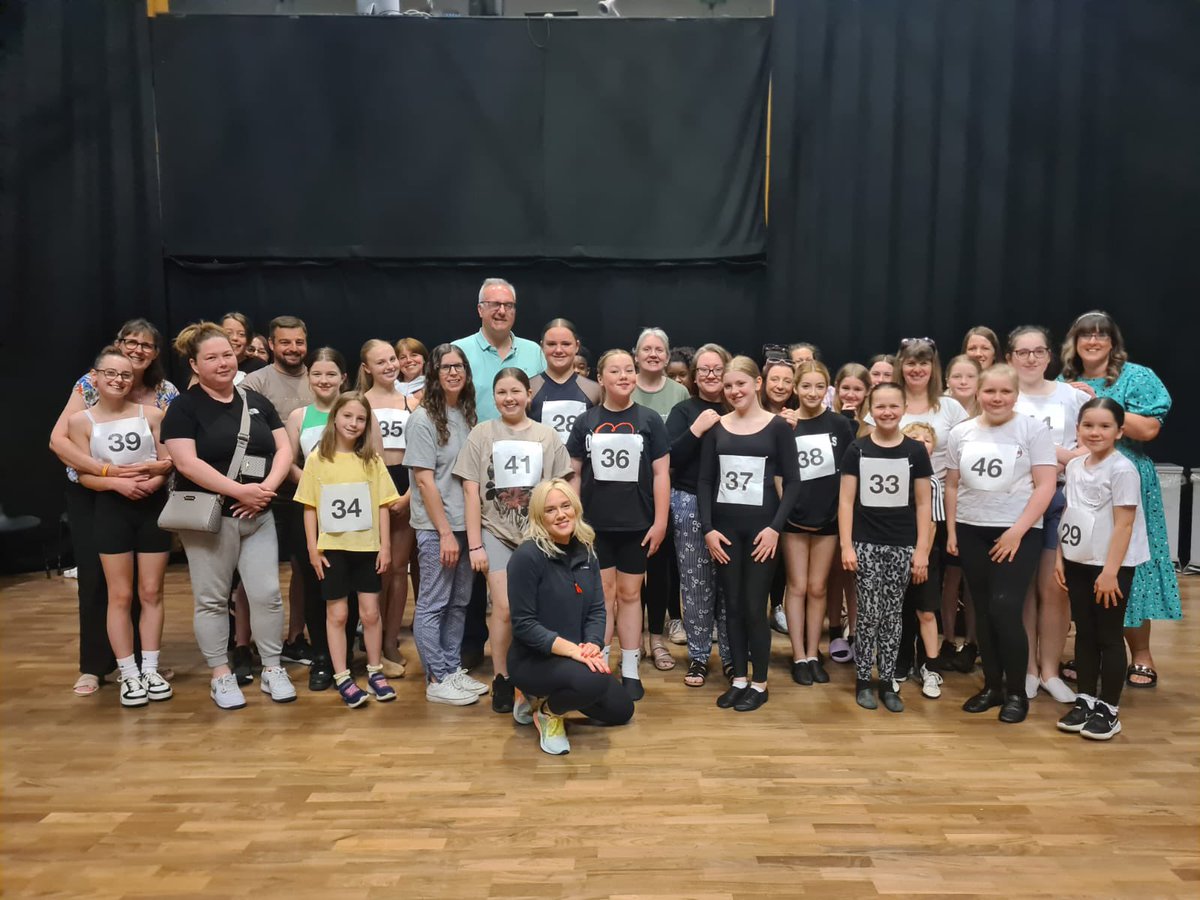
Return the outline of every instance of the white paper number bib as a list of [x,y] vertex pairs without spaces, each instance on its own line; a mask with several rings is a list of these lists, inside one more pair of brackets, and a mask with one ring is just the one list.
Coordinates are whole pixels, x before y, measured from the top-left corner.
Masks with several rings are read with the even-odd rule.
[[835,474],[836,468],[833,456],[832,445],[829,434],[815,434],[795,437],[801,481],[805,481],[817,479]]
[[868,507],[900,507],[907,506],[909,501],[909,483],[910,479],[909,462],[907,458],[894,459],[862,457],[860,463],[859,493],[861,505]]
[[588,407],[583,401],[560,400],[552,400],[542,403],[542,423],[550,426],[557,432],[564,444],[568,441],[575,419],[584,413]]
[[753,506],[762,506],[765,477],[765,458],[723,454],[719,456],[720,482],[717,503]]
[[959,473],[962,483],[971,489],[989,492],[997,492],[1006,491],[1012,484],[1017,454],[1017,446],[1012,444],[999,444],[983,441],[969,441],[964,444],[960,460]]
[[370,530],[372,526],[371,498],[369,484],[365,482],[323,485],[321,489],[319,512],[320,531],[329,534]]
[[1066,422],[1066,412],[1065,407],[1062,403],[1054,402],[1035,405],[1019,398],[1014,408],[1017,413],[1028,416],[1042,422],[1050,429],[1053,442],[1056,446],[1063,446],[1065,440]]
[[1085,563],[1092,559],[1103,558],[1108,546],[1101,548],[1101,552],[1097,553],[1094,544],[1096,520],[1094,516],[1086,510],[1077,507],[1065,509],[1059,527],[1059,536],[1064,558],[1076,562]]
[[597,481],[618,482],[638,482],[643,439],[641,435],[624,433],[595,433],[590,436],[590,451],[593,474]]
[[99,461],[123,466],[155,461],[157,457],[154,437],[145,418],[138,416],[103,422],[92,422],[91,448],[93,457]]
[[379,424],[383,448],[389,450],[402,450],[406,448],[406,440],[404,434],[407,422],[411,413],[403,409],[380,408],[372,410]]
[[302,467],[304,461],[313,451],[317,446],[323,434],[325,426],[321,425],[319,426],[311,426],[301,431],[299,435],[299,442],[302,458],[296,464]]
[[502,489],[522,487],[527,488],[532,487],[540,481],[543,467],[543,449],[540,443],[530,441],[510,440],[494,442],[492,452],[493,476],[496,487]]

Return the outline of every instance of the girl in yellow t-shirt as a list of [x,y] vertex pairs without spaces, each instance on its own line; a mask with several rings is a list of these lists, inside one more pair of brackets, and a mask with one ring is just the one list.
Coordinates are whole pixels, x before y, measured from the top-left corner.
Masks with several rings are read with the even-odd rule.
[[348,593],[356,590],[368,661],[368,690],[381,702],[393,700],[396,694],[381,671],[382,627],[379,606],[381,577],[391,565],[389,517],[378,512],[400,498],[383,460],[369,439],[371,407],[363,393],[344,393],[335,401],[317,448],[307,457],[294,499],[304,505],[304,521],[309,558],[321,583],[322,598],[327,602],[326,628],[336,687],[348,708],[360,707],[368,697],[350,676],[345,632]]

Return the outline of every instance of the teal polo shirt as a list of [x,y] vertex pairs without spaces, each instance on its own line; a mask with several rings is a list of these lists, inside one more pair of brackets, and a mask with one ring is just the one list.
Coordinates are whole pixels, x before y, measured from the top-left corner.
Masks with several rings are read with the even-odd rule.
[[481,329],[478,333],[451,342],[462,350],[471,368],[473,384],[475,388],[477,416],[479,423],[499,418],[499,414],[494,402],[493,382],[501,368],[514,367],[521,369],[530,377],[540,374],[545,370],[545,359],[539,343],[512,335],[512,346],[507,356],[501,360],[499,353],[486,339]]

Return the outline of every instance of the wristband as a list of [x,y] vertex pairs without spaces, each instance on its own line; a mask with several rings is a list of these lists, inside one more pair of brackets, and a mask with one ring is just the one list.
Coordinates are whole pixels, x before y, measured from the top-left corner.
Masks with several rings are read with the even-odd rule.
[[477,551],[482,550],[484,549],[482,545],[477,547],[469,547],[469,552],[473,552]]
[[107,477],[110,466],[109,464],[105,464],[102,468],[100,474],[101,477]]

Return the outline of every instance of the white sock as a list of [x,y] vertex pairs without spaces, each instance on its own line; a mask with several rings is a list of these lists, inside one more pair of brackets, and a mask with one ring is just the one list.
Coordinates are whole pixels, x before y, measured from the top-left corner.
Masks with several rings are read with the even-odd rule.
[[607,644],[602,647],[601,652],[601,658],[607,663],[609,659],[611,645]]
[[766,692],[767,688],[767,684],[750,683],[750,689],[760,692]]
[[1113,716],[1117,715],[1118,713],[1119,706],[1110,704],[1104,701],[1097,699],[1093,705],[1093,709],[1096,706],[1102,706],[1108,709]]
[[1088,709],[1094,709],[1097,701],[1092,696],[1080,693],[1081,694],[1077,694],[1077,698],[1083,700]]
[[735,677],[732,682],[732,687],[739,689],[745,689],[749,683],[746,677],[737,678]]
[[158,669],[160,651],[156,651],[143,650],[142,657],[142,674],[156,673]]
[[621,654],[621,673],[623,678],[639,679],[638,667],[639,655],[639,650],[627,650],[622,647]]
[[139,672],[134,655],[132,654],[126,657],[117,659],[121,679],[139,679]]

